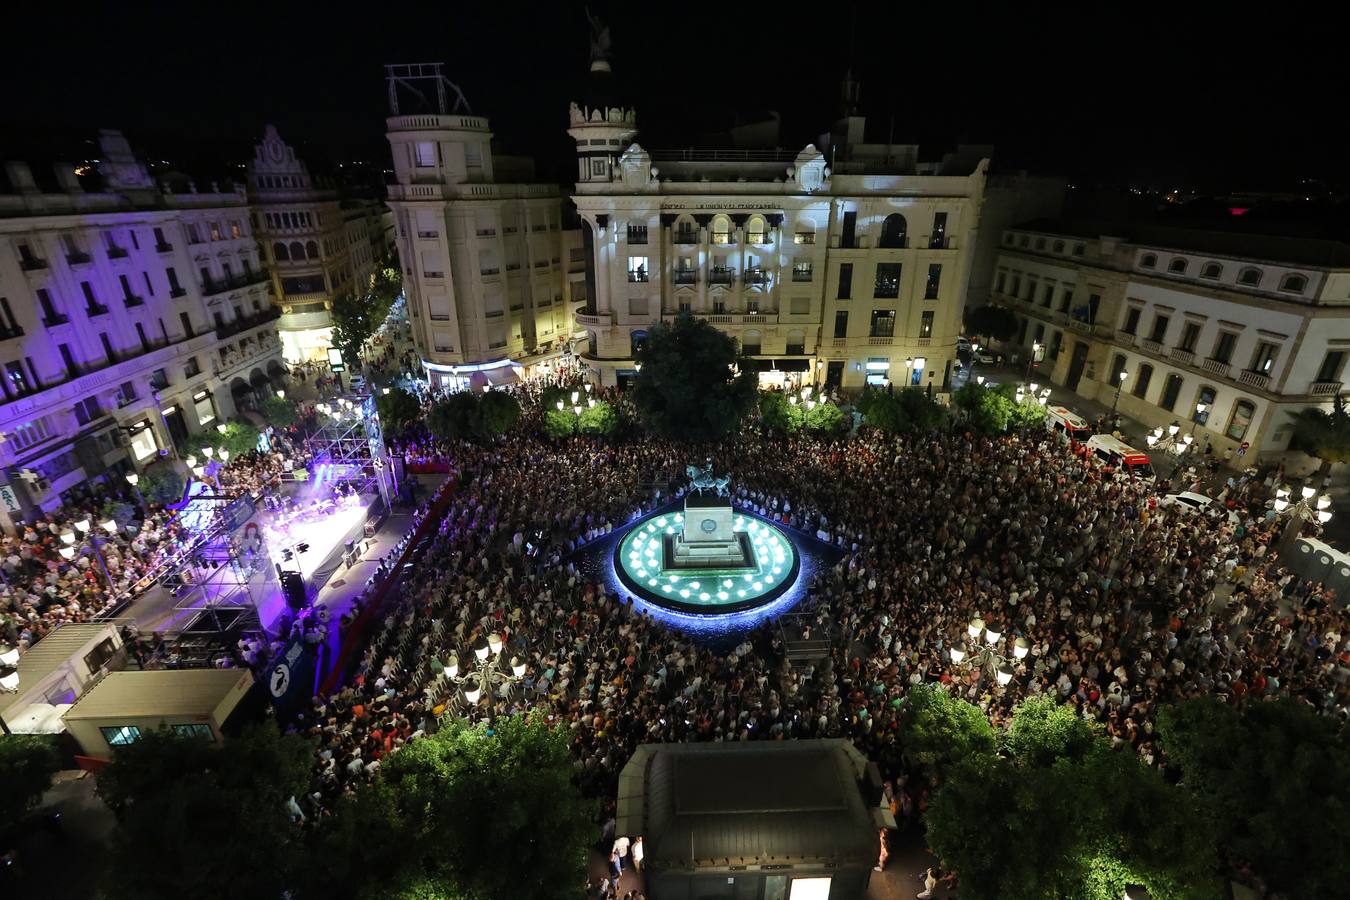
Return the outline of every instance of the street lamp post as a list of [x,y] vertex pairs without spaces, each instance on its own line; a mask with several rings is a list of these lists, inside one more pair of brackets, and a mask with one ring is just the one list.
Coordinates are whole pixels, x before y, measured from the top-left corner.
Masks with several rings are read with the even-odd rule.
[[1173,457],[1174,461],[1174,466],[1168,477],[1168,482],[1172,481],[1182,465],[1182,461],[1189,452],[1194,440],[1193,436],[1189,434],[1177,437],[1180,427],[1178,422],[1174,421],[1166,427],[1166,438],[1164,438],[1164,429],[1161,425],[1144,438],[1151,449],[1156,448]]
[[1036,360],[1036,354],[1041,350],[1041,346],[1038,341],[1033,341],[1026,372],[1026,381],[1030,383],[1031,372]]
[[1192,425],[1190,431],[1190,435],[1194,435],[1196,426],[1199,422],[1199,416],[1203,415],[1208,407],[1204,402],[1198,402],[1195,407],[1195,411],[1192,417]]
[[1277,514],[1288,514],[1289,520],[1280,538],[1279,551],[1281,555],[1288,553],[1301,534],[1305,523],[1315,518],[1318,522],[1324,525],[1332,518],[1330,494],[1318,494],[1314,487],[1306,485],[1301,488],[1299,500],[1290,503],[1291,492],[1287,484],[1278,489],[1273,505]]
[[1111,411],[1111,415],[1114,420],[1115,417],[1122,386],[1128,376],[1128,372],[1123,370],[1116,376],[1116,386]]
[[463,690],[465,700],[470,708],[475,707],[485,691],[488,695],[489,721],[491,718],[495,692],[498,687],[509,687],[525,675],[526,664],[514,655],[511,659],[509,671],[501,669],[503,644],[500,635],[494,632],[476,643],[472,650],[473,658],[461,675],[458,655],[451,654],[443,670],[443,676]]
[[993,675],[1000,686],[1005,686],[1011,681],[1014,674],[1014,661],[1021,661],[1029,653],[1030,645],[1023,636],[1011,641],[1012,658],[999,651],[999,645],[1004,636],[1001,632],[987,626],[981,618],[974,618],[967,627],[969,642],[967,647],[957,644],[949,650],[953,663],[964,664],[972,669]]
[[[91,522],[87,517],[73,523],[75,532],[67,531],[61,534],[61,539],[66,546],[61,548],[61,555],[68,560],[72,559],[76,552],[73,545],[77,535],[87,539],[101,568],[110,591],[113,589],[113,581],[96,534],[93,530]],[[116,532],[118,526],[115,520],[110,518],[100,523],[100,527],[110,535]]]

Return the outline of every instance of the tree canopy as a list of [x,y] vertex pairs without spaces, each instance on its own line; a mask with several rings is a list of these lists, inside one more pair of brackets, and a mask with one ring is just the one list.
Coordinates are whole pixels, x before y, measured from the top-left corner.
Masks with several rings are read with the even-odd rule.
[[1339,394],[1336,394],[1331,413],[1313,406],[1298,411],[1294,416],[1295,440],[1311,454],[1323,461],[1318,476],[1319,481],[1325,478],[1334,463],[1350,462],[1350,417]]
[[1005,341],[1010,339],[1017,333],[1018,323],[1015,315],[1008,309],[1004,307],[985,305],[965,314],[965,326],[969,334],[989,337],[996,340]]
[[930,431],[940,426],[944,415],[941,407],[921,388],[911,387],[891,392],[869,387],[864,389],[855,405],[867,424],[891,434],[900,433],[921,433]]
[[515,426],[521,417],[521,407],[515,396],[504,391],[493,390],[485,393],[480,397],[478,413],[479,419],[478,430],[483,436],[491,438],[502,435]]
[[50,785],[52,776],[60,769],[60,757],[53,739],[45,735],[10,735],[0,736],[0,823],[14,823],[22,820],[24,816],[38,801]]
[[761,425],[770,431],[785,434],[796,433],[805,426],[805,412],[800,405],[789,402],[788,395],[780,391],[765,391],[760,393],[758,401]]
[[1045,407],[1029,394],[1018,400],[1019,385],[1011,384],[1001,384],[986,386],[968,383],[953,394],[953,404],[965,413],[968,423],[974,428],[986,434],[995,435],[1006,434],[1010,429],[1021,428],[1043,423],[1046,415]]
[[143,497],[150,502],[162,505],[174,504],[182,500],[185,486],[184,478],[171,463],[165,460],[158,460],[146,468],[141,474],[138,487]]
[[277,428],[286,428],[295,424],[300,417],[295,403],[269,394],[258,404],[258,411],[264,421]]
[[365,291],[353,291],[339,295],[333,302],[331,312],[334,325],[331,340],[332,345],[341,351],[344,363],[351,371],[361,367],[360,351],[366,341],[374,335],[388,314],[390,307],[401,291],[401,271],[397,264],[378,268]]
[[386,438],[398,439],[422,418],[422,405],[415,396],[400,388],[391,388],[388,394],[381,393],[376,395],[376,407],[382,431]]
[[249,730],[218,746],[196,737],[182,737],[166,730],[142,734],[135,743],[118,748],[111,764],[98,775],[98,791],[117,817],[104,887],[110,899],[198,898],[277,897],[294,882],[305,861],[300,851],[301,831],[290,822],[286,800],[304,795],[314,754],[308,742],[298,736],[283,736],[270,724]]
[[442,440],[448,441],[473,439],[479,434],[478,397],[471,391],[458,391],[435,403],[427,414],[426,425],[433,435]]
[[618,427],[618,413],[614,406],[605,400],[596,400],[593,405],[584,407],[578,419],[578,426],[581,433],[602,436],[607,436],[613,433]]
[[648,339],[638,353],[639,373],[629,394],[645,425],[656,433],[673,438],[692,441],[713,440],[731,433],[756,402],[756,375],[746,372],[736,376],[732,370],[738,355],[736,340],[704,320],[682,313],[672,324],[660,323],[652,327]]

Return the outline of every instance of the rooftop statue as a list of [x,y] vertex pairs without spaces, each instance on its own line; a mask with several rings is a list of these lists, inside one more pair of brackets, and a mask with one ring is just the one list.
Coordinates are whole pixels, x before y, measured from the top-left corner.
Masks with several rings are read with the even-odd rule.
[[717,496],[729,496],[729,490],[730,476],[717,477],[714,473],[710,459],[707,465],[701,468],[695,465],[689,465],[686,469],[687,476],[691,479],[691,487],[701,494],[709,490]]
[[611,41],[609,27],[596,17],[592,15],[587,6],[586,13],[591,28],[590,49],[591,61],[608,60],[610,55]]

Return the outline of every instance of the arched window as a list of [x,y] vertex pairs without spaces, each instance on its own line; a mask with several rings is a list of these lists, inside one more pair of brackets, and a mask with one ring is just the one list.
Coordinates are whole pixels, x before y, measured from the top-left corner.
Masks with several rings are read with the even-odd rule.
[[762,244],[766,243],[766,234],[767,232],[766,223],[763,217],[759,215],[752,215],[749,219],[746,226],[747,242],[754,244]]
[[1260,282],[1261,272],[1258,268],[1248,267],[1240,271],[1238,278],[1238,283],[1245,286],[1257,286]]
[[883,223],[879,246],[883,248],[905,248],[907,239],[907,222],[904,216],[898,213],[887,216]]
[[1038,237],[1035,243],[1035,249],[1039,251],[1043,251],[1046,246],[1046,239],[1043,237]]
[[598,342],[596,333],[592,331],[587,331],[588,349],[587,355],[592,358],[598,358]]
[[1057,254],[1062,254],[1065,249],[1065,243],[1061,240],[1056,240],[1053,245],[1053,252]]
[[731,224],[729,218],[724,215],[716,215],[712,221],[712,242],[716,244],[727,244],[731,243]]
[[648,332],[645,330],[636,330],[631,332],[630,341],[630,354],[632,358],[636,359],[643,348],[644,348],[648,338]]
[[814,244],[816,235],[816,222],[812,219],[803,217],[795,223],[794,243],[799,244]]
[[1251,401],[1241,400],[1234,405],[1226,432],[1227,436],[1234,440],[1242,440],[1247,432],[1255,412],[1255,406]]
[[1203,266],[1200,274],[1202,278],[1217,280],[1221,277],[1222,271],[1222,265],[1211,261]]
[[1141,258],[1140,265],[1143,268],[1151,269],[1156,268],[1157,262],[1157,257],[1153,254],[1146,254]]
[[747,356],[760,355],[762,348],[762,339],[760,331],[751,329],[744,332],[742,339],[742,354]]
[[311,240],[306,245],[306,254],[309,259],[319,259],[319,254],[317,242]]
[[289,244],[290,255],[293,260],[301,260],[305,259],[304,249],[301,243],[296,241]]
[[803,330],[797,329],[793,329],[787,334],[786,349],[786,355],[805,355],[805,334]]
[[1185,274],[1187,267],[1187,261],[1183,258],[1172,258],[1169,264],[1168,272],[1174,274]]
[[1297,274],[1291,274],[1285,276],[1281,283],[1280,289],[1283,291],[1299,293],[1303,292],[1307,286],[1307,277]]
[[698,227],[694,220],[689,215],[682,215],[676,220],[674,240],[675,244],[698,244]]
[[1205,385],[1200,388],[1196,397],[1196,402],[1192,412],[1192,420],[1202,425],[1206,424],[1212,411],[1216,395],[1216,391],[1213,387]]
[[289,253],[285,244],[281,242],[275,242],[273,246],[273,254],[275,259],[281,261],[286,261],[290,259]]

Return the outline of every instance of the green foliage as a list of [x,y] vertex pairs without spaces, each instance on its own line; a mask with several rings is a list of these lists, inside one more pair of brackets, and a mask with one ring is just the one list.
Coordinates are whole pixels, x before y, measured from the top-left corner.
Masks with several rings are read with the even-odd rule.
[[761,421],[765,428],[771,431],[781,433],[794,433],[801,430],[805,424],[805,411],[797,404],[789,402],[789,396],[781,391],[764,391],[759,394],[759,408]]
[[164,505],[176,503],[183,499],[185,481],[172,464],[164,460],[160,460],[147,467],[141,474],[138,488],[145,499],[155,504]]
[[232,457],[256,450],[260,433],[259,429],[245,422],[231,422],[227,424],[225,432],[219,435],[219,446],[229,451]]
[[305,793],[314,750],[302,737],[281,735],[273,725],[265,725],[246,732],[218,746],[198,738],[181,738],[166,730],[142,734],[137,742],[117,749],[112,763],[98,775],[98,791],[119,819],[112,839],[104,888],[109,899],[197,898],[280,897],[306,863],[299,851],[302,832],[291,823],[284,803]]
[[474,438],[477,434],[480,420],[478,408],[478,396],[471,391],[466,390],[453,393],[448,397],[435,403],[427,415],[427,426],[433,435],[444,441],[466,440]]
[[554,439],[561,439],[575,434],[579,420],[577,415],[566,407],[561,410],[554,408],[546,409],[543,416],[542,430],[547,437]]
[[837,405],[828,401],[815,401],[814,405],[809,407],[805,415],[805,427],[810,431],[823,434],[837,432],[844,428],[844,414]]
[[941,688],[929,685],[917,685],[908,692],[902,715],[905,755],[910,762],[932,767],[943,777],[956,766],[967,765],[982,767],[991,764],[997,748],[997,737],[984,713],[976,707],[953,697]]
[[521,406],[514,396],[506,392],[494,390],[485,393],[479,401],[479,433],[488,437],[496,437],[505,433],[515,426],[521,416]]
[[1350,880],[1350,858],[1342,848],[1343,836],[1350,833],[1350,739],[1336,721],[1317,714],[1301,701],[1287,699],[1249,704],[1240,711],[1213,698],[1201,698],[1161,709],[1158,721],[1161,742],[1170,762],[1180,770],[1184,784],[1202,801],[1210,819],[1220,825],[1219,842],[1241,859],[1248,861],[1274,892],[1299,897],[1327,897],[1337,895]]
[[397,439],[422,418],[422,406],[415,396],[400,388],[392,388],[388,394],[380,393],[376,395],[376,407],[382,431],[386,438]]
[[332,310],[333,327],[331,343],[341,351],[344,363],[349,370],[355,371],[361,367],[360,351],[367,340],[374,335],[388,314],[390,307],[401,291],[401,272],[398,265],[378,269],[372,277],[371,283],[364,292],[351,292],[340,295],[333,301]]
[[966,329],[969,334],[989,337],[996,340],[1005,341],[1010,339],[1017,333],[1018,323],[1015,315],[1008,308],[986,305],[966,313],[965,320]]
[[943,417],[942,408],[922,389],[913,386],[889,393],[870,387],[864,390],[855,407],[861,412],[866,423],[888,433],[921,433],[933,430],[941,424]]
[[258,412],[266,423],[277,428],[283,429],[294,425],[299,419],[299,414],[295,403],[275,396],[271,395],[264,398],[258,405]]
[[1009,755],[1021,765],[1048,766],[1058,759],[1082,760],[1098,744],[1099,730],[1076,713],[1074,709],[1046,696],[1028,698],[1018,706],[1004,738],[1004,746]]
[[639,356],[641,367],[631,393],[632,400],[644,422],[653,432],[672,438],[689,441],[713,440],[731,434],[755,403],[757,390],[755,375],[747,372],[733,378],[732,367],[738,356],[736,340],[705,321],[682,313],[672,324],[660,323],[654,326]]
[[45,735],[11,735],[0,736],[0,823],[11,824],[21,821],[26,814],[40,799],[50,785],[52,776],[60,769],[60,756],[53,739]]
[[611,403],[601,400],[596,400],[594,405],[583,408],[579,418],[579,429],[581,433],[602,436],[611,435],[616,429],[618,425],[618,413]]
[[1333,463],[1350,462],[1350,414],[1346,410],[1341,397],[1338,393],[1334,398],[1333,410],[1329,413],[1315,407],[1308,407],[1298,411],[1293,417],[1296,442],[1323,461],[1319,476],[1324,479]]
[[989,435],[999,435],[1007,433],[1010,429],[1028,427],[1044,422],[1046,413],[1044,407],[1029,395],[1019,402],[1017,398],[1018,386],[1011,384],[1000,384],[987,387],[969,383],[953,394],[953,403],[966,414],[969,425]]
[[314,888],[313,896],[350,895],[380,897],[547,900],[572,894],[585,881],[589,847],[595,836],[591,806],[572,781],[573,766],[567,731],[548,726],[541,716],[499,718],[490,726],[452,722],[436,735],[410,743],[387,760],[375,783],[341,806],[332,823],[324,822]]

